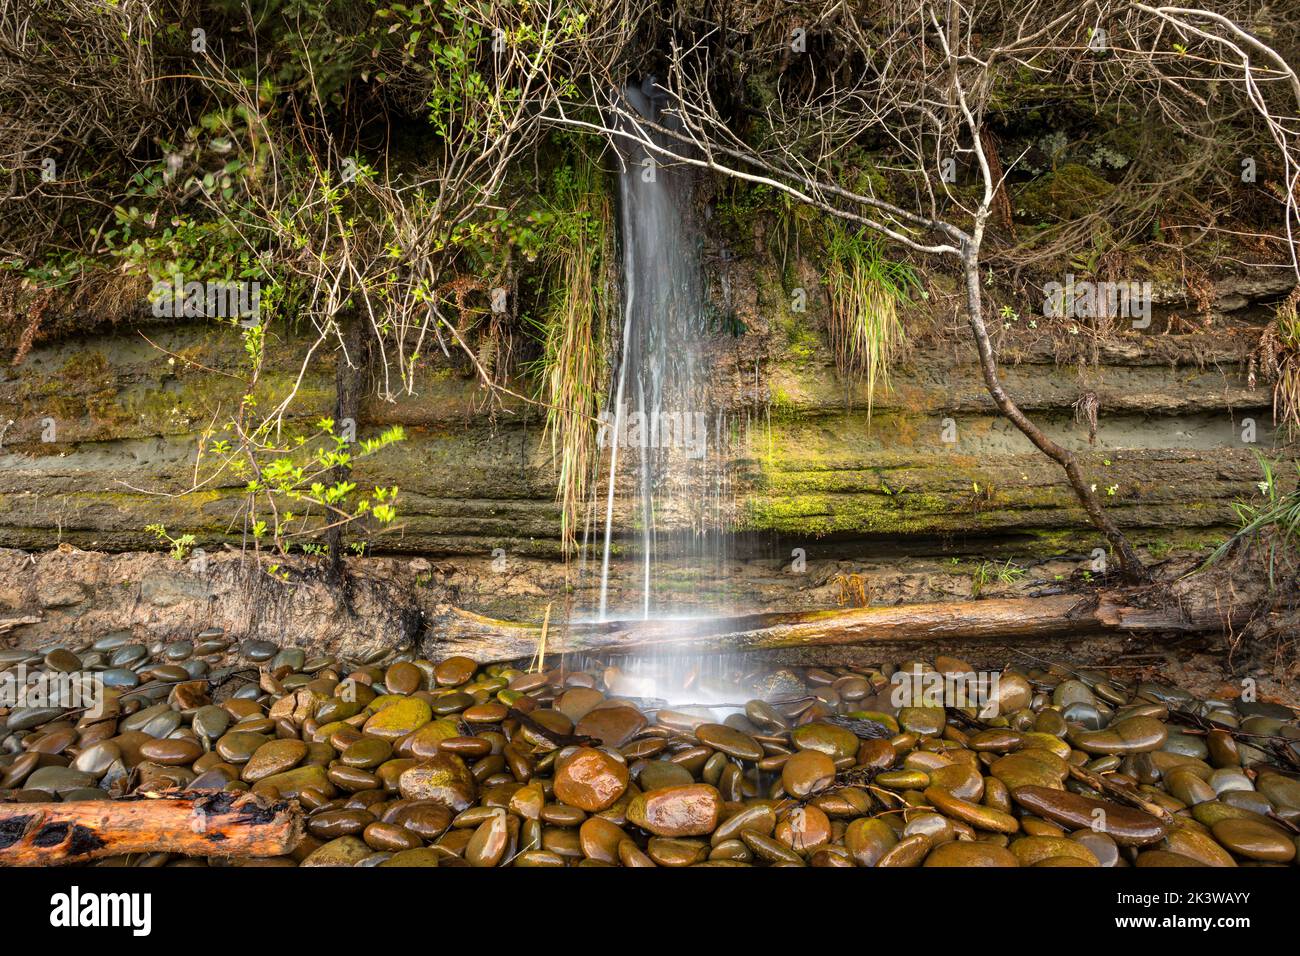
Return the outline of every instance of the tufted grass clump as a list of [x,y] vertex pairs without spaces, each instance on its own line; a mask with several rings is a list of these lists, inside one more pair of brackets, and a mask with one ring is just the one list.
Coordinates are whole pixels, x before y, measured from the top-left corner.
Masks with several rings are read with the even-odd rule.
[[[1202,569],[1223,561],[1235,548],[1255,542],[1262,544],[1266,556],[1270,590],[1277,590],[1279,575],[1293,573],[1300,550],[1300,486],[1285,492],[1280,485],[1275,463],[1255,452],[1264,477],[1257,485],[1263,500],[1234,502],[1233,507],[1240,524],[1239,530],[1216,548],[1202,565]],[[1298,478],[1300,476],[1300,464],[1296,464]]]
[[578,151],[572,164],[558,169],[537,220],[550,289],[545,310],[535,323],[542,342],[542,352],[533,369],[539,383],[539,399],[546,407],[546,438],[550,441],[557,474],[557,499],[561,506],[562,541],[567,552],[575,543],[577,528],[596,465],[598,415],[605,369],[605,324],[618,293],[611,272],[615,265],[613,211],[604,173],[594,158]]
[[875,237],[836,224],[831,227],[827,249],[825,281],[829,295],[828,338],[839,373],[854,383],[865,381],[867,393],[867,413],[870,420],[876,396],[889,391],[891,366],[906,347],[906,334],[899,312],[900,307],[910,302],[912,294],[921,294],[921,285],[916,273],[909,265],[889,259],[884,255],[882,242]]

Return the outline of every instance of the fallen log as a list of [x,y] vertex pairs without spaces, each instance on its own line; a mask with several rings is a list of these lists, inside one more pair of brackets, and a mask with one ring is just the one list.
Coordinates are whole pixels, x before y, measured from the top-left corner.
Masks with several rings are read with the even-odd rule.
[[296,801],[272,801],[252,793],[207,792],[185,793],[170,792],[154,797],[51,803],[0,803],[0,866],[44,866],[83,863],[109,856],[133,853],[170,852],[193,856],[266,857],[288,854],[303,837],[302,813]]
[[[1133,590],[1105,590],[1084,594],[929,603],[819,611],[764,613],[725,617],[639,620],[590,623],[550,624],[547,653],[615,654],[653,650],[687,650],[704,653],[938,640],[994,640],[1219,632],[1237,617],[1208,602],[1201,604],[1152,601],[1150,588]],[[447,605],[431,628],[428,648],[440,655],[463,654],[481,662],[516,660],[534,655],[543,629],[536,626],[492,619]]]
[[33,615],[4,618],[0,618],[0,635],[4,635],[15,628],[41,622],[42,617]]

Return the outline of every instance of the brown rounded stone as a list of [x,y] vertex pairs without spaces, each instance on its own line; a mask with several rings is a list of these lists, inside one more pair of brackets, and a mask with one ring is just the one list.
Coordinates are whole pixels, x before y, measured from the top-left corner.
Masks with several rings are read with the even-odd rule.
[[992,776],[1000,780],[1011,790],[1024,786],[1037,786],[1060,789],[1064,780],[1069,774],[1068,766],[1064,760],[1051,751],[1040,749],[1019,751],[1000,758],[990,766],[989,771]]
[[611,864],[618,864],[618,846],[628,837],[623,830],[611,822],[599,817],[594,816],[584,820],[579,829],[579,843],[585,858]]
[[478,826],[465,849],[465,860],[475,867],[495,867],[501,862],[509,843],[509,835],[508,814],[503,810],[498,809],[486,820]]
[[458,812],[465,810],[473,804],[477,789],[476,781],[465,763],[458,755],[439,753],[404,770],[399,776],[398,789],[404,798],[412,800],[435,800]]
[[576,827],[587,818],[587,813],[578,808],[560,803],[551,803],[545,805],[540,812],[539,819],[544,823],[550,824],[561,827]]
[[463,757],[474,758],[486,756],[491,753],[492,745],[485,739],[475,736],[459,736],[444,739],[438,746],[439,751],[458,754]]
[[308,753],[308,746],[300,740],[295,739],[272,740],[260,746],[244,766],[241,777],[245,782],[252,783],[289,770],[298,765]]
[[605,699],[604,694],[594,689],[578,687],[568,690],[556,701],[555,708],[575,724],[581,720]]
[[898,834],[880,818],[860,817],[849,824],[844,836],[845,846],[859,867],[875,867],[879,861],[898,841]]
[[818,750],[809,749],[799,751],[789,757],[782,766],[781,775],[782,786],[787,794],[796,799],[803,799],[824,789],[834,782],[836,771],[835,765],[831,757]]
[[1195,859],[1205,866],[1222,867],[1237,867],[1236,861],[1229,852],[1217,843],[1210,833],[1199,827],[1195,827],[1190,824],[1182,824],[1171,829],[1160,849],[1165,850]]
[[[24,740],[27,751],[54,755],[60,754],[70,745],[78,739],[78,733],[69,727],[61,730],[50,731],[37,736],[30,737]],[[157,758],[149,758],[159,762]]]
[[1119,721],[1104,729],[1095,731],[1073,730],[1069,735],[1071,743],[1078,749],[1090,754],[1125,754],[1158,751],[1168,738],[1168,730],[1164,723],[1154,717],[1137,715]]
[[711,836],[711,843],[715,846],[738,837],[743,830],[749,830],[768,836],[774,832],[777,821],[776,813],[771,803],[764,802],[745,807],[729,817],[718,826]]
[[1199,867],[1204,865],[1198,860],[1175,852],[1157,849],[1147,849],[1138,855],[1134,862],[1134,866],[1141,868],[1154,867],[1159,868],[1182,867]]
[[970,749],[979,752],[985,751],[999,753],[1003,753],[1018,749],[1022,744],[1022,734],[1002,727],[979,732],[971,735],[967,743]]
[[440,752],[443,741],[460,736],[456,723],[449,719],[438,719],[425,724],[399,741],[394,750],[418,759],[431,757]]
[[756,762],[764,756],[763,748],[756,740],[747,734],[722,724],[704,723],[696,727],[694,732],[697,739],[702,743],[718,751],[743,761]]
[[802,856],[785,844],[773,837],[767,837],[759,833],[748,830],[742,830],[739,837],[757,858],[772,864],[801,866],[805,865]]
[[203,755],[203,748],[194,740],[186,738],[149,739],[140,745],[140,755],[146,759],[164,765],[189,765]]
[[596,708],[583,717],[574,728],[574,733],[595,738],[607,747],[618,748],[623,746],[646,726],[647,721],[644,715],[631,706],[610,706]]
[[892,767],[897,759],[897,755],[892,745],[888,740],[880,739],[868,739],[862,741],[857,754],[857,766],[878,770],[887,770]]
[[482,724],[499,723],[507,717],[508,709],[505,705],[498,702],[491,702],[477,705],[466,708],[461,715],[462,719],[468,724]]
[[344,836],[360,834],[369,825],[375,822],[374,815],[363,809],[338,809],[315,814],[307,820],[307,829],[312,835],[323,840],[331,840]]
[[588,812],[599,812],[613,805],[627,789],[629,781],[628,767],[605,751],[584,747],[557,761],[554,783],[555,797],[567,804]]
[[437,867],[439,860],[439,855],[437,851],[426,847],[422,847],[414,849],[398,851],[388,860],[379,864],[380,867]]
[[656,835],[674,837],[710,834],[717,825],[723,802],[718,789],[706,784],[692,784],[654,790],[636,795],[628,804],[627,817],[629,822]]
[[802,751],[812,750],[821,752],[834,760],[856,756],[861,742],[852,731],[834,724],[812,722],[797,727],[791,734],[791,739],[796,748]]
[[328,768],[327,775],[328,780],[340,789],[348,793],[379,789],[383,786],[376,774],[366,770],[341,764],[337,764]]
[[370,854],[371,850],[362,840],[355,836],[349,835],[334,839],[318,847],[299,864],[304,867],[349,867]]
[[257,782],[257,787],[273,789],[284,799],[295,799],[305,790],[315,790],[332,797],[335,791],[327,776],[325,768],[314,764],[307,764],[262,779]]
[[398,811],[391,822],[397,823],[427,841],[435,840],[446,831],[452,822],[452,811],[441,803],[429,800],[412,801]]
[[949,792],[938,787],[930,786],[924,792],[924,797],[933,806],[946,816],[957,819],[981,830],[1004,833],[1014,833],[1020,830],[1019,821],[1011,815],[990,807],[977,804],[955,797]]
[[390,666],[384,676],[384,684],[390,693],[408,695],[420,689],[423,679],[423,674],[417,666],[409,662],[399,662]]
[[374,769],[392,757],[392,747],[390,743],[379,738],[369,737],[363,737],[349,745],[343,751],[339,758],[345,766],[367,770]]
[[399,740],[430,722],[432,718],[432,709],[429,703],[420,697],[383,698],[380,702],[382,705],[366,722],[363,728],[365,734],[391,741]]
[[906,770],[887,771],[879,774],[874,778],[873,783],[878,786],[897,791],[922,790],[930,785],[928,773],[914,769],[904,769]]
[[1167,827],[1159,818],[1138,809],[1061,790],[1030,785],[1015,788],[1011,792],[1016,803],[1038,816],[1061,824],[1071,829],[1095,829],[1109,835],[1120,845],[1142,846],[1156,842],[1165,837]]
[[[268,741],[267,736],[235,730],[225,734],[216,741],[215,750],[225,762],[240,765],[246,763],[257,750]],[[125,756],[130,757],[130,742],[123,740],[126,735],[120,735],[115,740]],[[133,747],[138,761],[140,743],[135,743]]]
[[566,858],[559,853],[548,850],[530,850],[521,853],[512,861],[512,866],[522,868],[563,868],[567,866]]
[[369,824],[361,833],[361,837],[368,846],[379,851],[398,852],[408,849],[414,849],[423,845],[420,838],[404,827],[391,823],[376,823]]
[[648,841],[646,853],[657,865],[664,867],[687,867],[704,861],[708,856],[709,846],[704,841],[656,837]]
[[1014,840],[1009,847],[1023,866],[1033,865],[1043,860],[1054,857],[1073,857],[1083,865],[1090,866],[1100,866],[1097,857],[1083,844],[1064,837],[1048,836],[1025,836]]
[[655,863],[630,840],[625,840],[618,846],[619,861],[626,867],[654,867]]
[[956,763],[945,766],[937,767],[927,773],[930,785],[947,791],[959,799],[977,802],[983,798],[985,790],[985,782],[979,771],[964,763]]
[[907,868],[920,866],[934,843],[929,835],[917,833],[906,837],[895,844],[880,857],[875,865],[881,868]]
[[1268,823],[1245,818],[1229,818],[1218,821],[1211,829],[1215,840],[1234,853],[1251,860],[1287,863],[1294,859],[1297,851],[1295,842],[1280,828]]
[[1015,854],[1008,849],[991,843],[970,841],[949,841],[934,847],[925,858],[923,867],[1019,867],[1020,863]]
[[806,805],[794,809],[776,824],[774,838],[799,853],[804,854],[830,842],[833,833],[830,821],[824,812],[814,805]]
[[1114,839],[1103,833],[1098,833],[1091,830],[1079,830],[1070,834],[1069,838],[1081,843],[1093,853],[1102,867],[1114,867],[1120,864],[1119,848]]
[[471,659],[461,656],[453,656],[439,663],[434,670],[435,681],[440,686],[457,686],[468,682],[477,670],[477,664]]

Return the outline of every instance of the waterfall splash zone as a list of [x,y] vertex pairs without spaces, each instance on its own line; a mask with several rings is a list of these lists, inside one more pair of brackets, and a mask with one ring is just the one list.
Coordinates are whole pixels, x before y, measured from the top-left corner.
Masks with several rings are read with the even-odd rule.
[[[688,708],[692,705],[720,708],[723,714],[739,710],[734,702],[742,701],[751,693],[754,676],[747,664],[747,655],[739,653],[699,652],[677,648],[613,655],[582,655],[580,666],[586,668],[594,665],[603,671],[603,680],[611,693],[674,708]],[[712,618],[657,615],[649,620],[667,624],[679,622],[686,627]]]

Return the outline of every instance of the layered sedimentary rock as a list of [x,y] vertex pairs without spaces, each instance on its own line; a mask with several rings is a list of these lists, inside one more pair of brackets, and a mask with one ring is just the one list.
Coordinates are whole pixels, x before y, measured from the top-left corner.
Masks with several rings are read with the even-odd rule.
[[[732,308],[745,319],[746,334],[716,339],[714,383],[727,414],[723,516],[738,536],[734,555],[764,558],[774,570],[798,548],[810,557],[907,555],[952,558],[1085,556],[1103,541],[1086,524],[1060,472],[994,411],[961,328],[919,338],[868,417],[864,390],[841,381],[821,341],[816,312],[792,316],[779,301],[735,283]],[[213,322],[135,326],[36,347],[21,363],[0,373],[0,426],[9,421],[0,451],[0,545],[39,550],[63,543],[105,551],[157,548],[149,524],[163,523],[171,534],[193,533],[206,548],[240,541],[240,491],[234,482],[189,495],[200,432],[229,414],[242,393],[238,330]],[[1278,272],[1221,281],[1215,301],[1220,323],[1236,331],[1172,333],[1167,313],[1151,330],[1113,335],[1078,363],[1061,363],[1062,344],[1013,328],[1001,348],[1005,387],[1047,430],[1078,452],[1118,523],[1158,557],[1219,537],[1234,521],[1232,501],[1252,495],[1261,476],[1256,451],[1286,455],[1272,424],[1270,387],[1248,383],[1246,358],[1273,303],[1291,284]],[[405,425],[408,440],[360,464],[355,480],[400,486],[400,529],[372,542],[379,551],[445,556],[465,572],[467,593],[500,590],[473,575],[497,551],[538,572],[537,594],[558,588],[563,576],[545,569],[561,552],[554,468],[538,411],[508,398],[494,406],[473,375],[439,356],[419,371],[415,395],[365,401],[357,428],[362,437],[393,423]],[[302,376],[293,415],[304,424],[335,410],[335,359],[327,353]],[[305,339],[278,332],[258,396],[265,405],[297,380]],[[1100,409],[1095,439],[1073,406],[1085,392],[1094,392]],[[691,515],[658,515],[660,533],[690,530]],[[632,543],[615,540],[615,579]],[[615,528],[632,529],[629,509],[616,516]]]

